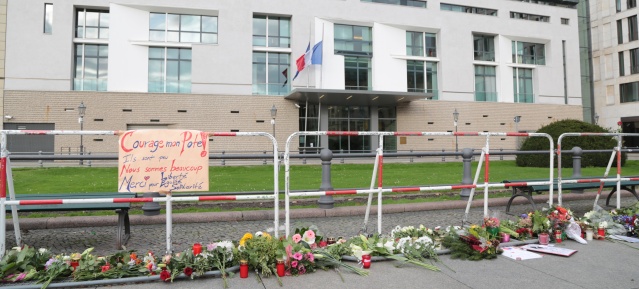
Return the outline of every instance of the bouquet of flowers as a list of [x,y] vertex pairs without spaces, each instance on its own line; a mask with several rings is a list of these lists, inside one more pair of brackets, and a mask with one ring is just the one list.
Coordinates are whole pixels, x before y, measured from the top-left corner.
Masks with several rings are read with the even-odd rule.
[[454,258],[473,260],[492,259],[496,258],[498,254],[501,254],[501,250],[498,248],[499,244],[499,240],[495,238],[489,233],[487,232],[485,227],[481,227],[476,225],[471,225],[468,229],[467,235],[459,235],[455,232],[453,232],[443,240],[443,245],[446,247],[451,249],[451,257]]
[[614,222],[623,226],[626,230],[628,236],[639,236],[639,202],[634,204],[634,205],[616,210],[612,210],[610,214]]
[[[375,234],[375,235],[368,237],[361,235],[352,238],[346,241],[345,245],[350,248],[351,252],[350,255],[354,256],[360,261],[362,255],[381,256],[388,256],[393,254],[395,250],[395,244],[394,240],[381,237],[379,234]],[[410,238],[409,236],[404,238]]]
[[316,241],[322,239],[322,237],[317,235],[315,230],[308,228],[302,228],[300,229],[296,229],[294,234],[291,239],[287,241],[285,245],[286,259],[286,274],[295,276],[304,274],[308,272],[313,272],[316,270],[315,261],[315,257],[312,250],[318,248]]
[[561,206],[556,205],[550,209],[547,216],[551,224],[551,228],[557,230],[562,230],[569,223],[572,218],[572,211]]
[[42,248],[37,250],[34,248],[26,245],[23,247],[15,247],[8,251],[6,253],[0,262],[0,282],[12,282],[27,281],[32,279],[36,276],[37,272],[44,270],[44,265],[53,255],[47,250]]
[[611,214],[600,207],[595,208],[597,209],[587,212],[581,220],[588,226],[595,228],[603,227],[606,231],[606,233],[614,235],[623,235],[627,233],[627,229],[622,225],[615,222]]
[[142,265],[142,261],[137,259],[137,255],[132,251],[120,251],[112,255],[104,257],[97,257],[91,254],[94,248],[90,248],[79,254],[72,254],[72,258],[79,262],[73,275],[75,281],[82,281],[100,279],[110,279],[132,277],[145,275],[151,272]]
[[284,253],[282,244],[279,240],[272,238],[270,234],[261,232],[258,232],[254,235],[250,233],[246,233],[239,242],[238,251],[239,259],[248,261],[249,267],[254,269],[258,273],[266,277],[268,277],[276,273],[276,265],[277,259],[283,257]]
[[432,264],[433,261],[440,261],[436,252],[436,247],[432,239],[428,236],[423,236],[421,237],[404,237],[399,239],[395,247],[396,251],[400,251],[404,256],[396,255],[390,255],[389,258],[412,264],[434,271],[441,271],[438,267]]
[[397,226],[391,231],[391,238],[397,240],[405,237],[418,238],[426,236],[433,237],[434,235],[434,231],[421,225],[416,228],[413,226],[407,226],[403,227]]
[[551,227],[551,223],[547,216],[547,214],[545,214],[538,210],[535,211],[529,214],[529,218],[531,219],[532,225],[532,231],[537,234],[550,232]]
[[527,213],[529,214],[521,214],[519,217],[518,221],[516,223],[516,227],[515,231],[518,235],[519,233],[519,238],[522,239],[532,238],[533,234],[533,228],[532,213]]

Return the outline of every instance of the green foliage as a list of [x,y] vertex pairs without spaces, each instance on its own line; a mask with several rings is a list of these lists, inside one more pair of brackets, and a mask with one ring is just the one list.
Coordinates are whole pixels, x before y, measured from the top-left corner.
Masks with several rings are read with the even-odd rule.
[[[553,122],[539,129],[537,133],[547,133],[552,137],[556,147],[559,136],[564,133],[571,132],[584,132],[605,133],[609,131],[600,126],[572,119]],[[585,150],[612,150],[617,144],[617,140],[613,137],[597,137],[586,136],[582,137],[564,137],[562,140],[561,149],[565,152],[577,146]],[[526,155],[517,155],[516,160],[516,165],[522,167],[549,167],[549,158],[548,154],[528,154]],[[582,167],[606,167],[610,157],[610,153],[590,153],[582,155]],[[547,151],[549,148],[549,142],[547,138],[541,137],[532,137],[525,140],[520,149],[521,151],[540,150]],[[564,154],[562,156],[562,167],[567,168],[572,168],[572,154]],[[626,162],[627,156],[624,152],[622,155],[622,166]],[[616,159],[613,165],[616,166]]]

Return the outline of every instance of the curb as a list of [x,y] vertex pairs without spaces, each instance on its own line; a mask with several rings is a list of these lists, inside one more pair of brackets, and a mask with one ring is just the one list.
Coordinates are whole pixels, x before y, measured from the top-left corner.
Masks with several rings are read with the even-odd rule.
[[[20,218],[20,229],[25,230],[89,227],[117,226],[117,216],[86,216],[84,217]],[[231,222],[265,220],[273,219],[273,210],[259,210],[257,211],[238,211],[173,214],[173,223]],[[466,208],[467,202],[462,200],[449,201],[384,205],[382,210],[384,214],[424,211],[462,209]],[[305,209],[293,209],[290,213],[290,219],[354,216],[361,216],[365,214],[366,206],[353,206],[349,207],[339,207],[332,209],[309,208]],[[166,224],[166,215],[149,216],[138,215],[130,215],[131,226],[138,225],[145,225]],[[596,192],[562,194],[562,201],[596,199]],[[506,206],[510,197],[488,199],[488,203],[490,207]],[[532,197],[536,204],[547,203],[548,195],[537,195]],[[529,204],[525,198],[516,198],[511,205],[522,205]],[[472,202],[470,207],[483,207],[483,198]],[[13,230],[13,219],[6,219],[6,230]],[[623,191],[621,197],[633,197],[629,192]],[[377,207],[372,205],[370,213],[377,214]],[[282,210],[279,214],[281,224],[285,216]],[[556,204],[557,200],[555,193],[554,201]],[[606,197],[601,195],[600,201]]]

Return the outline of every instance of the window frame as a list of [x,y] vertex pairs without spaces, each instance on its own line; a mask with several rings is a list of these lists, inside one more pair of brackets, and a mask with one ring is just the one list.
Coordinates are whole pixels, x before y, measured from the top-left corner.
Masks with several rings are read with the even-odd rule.
[[628,17],[628,34],[629,38],[628,40],[629,42],[639,40],[639,31],[637,25],[637,15],[633,15],[635,16]]
[[[218,16],[204,15],[183,14],[159,12],[151,12],[149,15],[149,41],[156,42],[179,43],[188,43],[211,44],[218,44],[219,40],[218,36],[219,30],[219,21]],[[190,30],[182,29],[183,24],[182,17],[199,17],[199,30]],[[153,15],[164,15],[163,26],[165,27],[161,29],[157,28],[152,28],[153,24],[152,21]],[[204,31],[205,16],[214,20],[214,32]],[[183,40],[186,35],[191,35],[193,34],[199,34],[199,42]],[[172,16],[177,16],[177,23],[178,27],[177,30],[169,27],[172,21],[168,18]],[[158,35],[162,32],[164,40],[159,40],[159,37],[154,36],[154,32]],[[213,37],[215,41],[204,41],[205,36]],[[177,41],[173,41],[170,39],[172,34],[177,35]]]
[[[277,16],[254,14],[252,20],[252,45],[255,47],[262,47],[291,48],[291,17]],[[269,33],[270,20],[277,21],[278,31],[277,35],[273,36]],[[256,19],[265,19],[264,27],[265,31],[256,31]],[[281,36],[281,27],[283,23],[287,23],[288,27],[288,36]],[[264,45],[256,45],[256,37],[264,37]],[[271,45],[271,38],[277,39],[279,44],[280,45]],[[262,32],[265,34],[256,34],[256,32]],[[284,39],[287,39],[287,41],[280,41]],[[287,44],[283,46],[282,43]]]
[[[373,53],[372,49],[373,43],[372,27],[367,26],[363,26],[342,24],[334,24],[334,53],[338,55],[365,56],[372,57]],[[338,34],[341,34],[336,32],[339,29],[346,28],[350,26],[350,30],[351,39],[345,38],[338,38]],[[356,32],[362,32],[365,30],[367,31],[366,35],[362,35],[365,33],[360,33],[363,34],[358,36]],[[353,50],[346,49],[350,46],[347,44],[352,44]],[[370,36],[370,40],[364,40],[365,36]],[[337,49],[338,47],[345,47],[345,49]],[[354,49],[359,46],[362,49]],[[357,39],[357,37],[361,37],[363,39]],[[369,49],[365,49],[366,46]]]
[[[102,44],[76,43],[74,46],[74,62],[73,85],[73,91],[107,91],[108,79],[108,45]],[[87,59],[95,59],[96,67],[96,77],[86,77],[86,69]],[[86,56],[86,50],[87,46],[96,46],[97,55]],[[95,89],[87,89],[85,82],[90,79],[96,81],[95,85]],[[106,67],[103,67],[100,60],[106,60]],[[103,55],[101,47],[106,49],[106,55]],[[106,77],[100,77],[102,71]],[[101,80],[104,80],[104,85],[101,85]],[[79,49],[81,49],[81,54],[77,53]],[[77,76],[79,71],[81,75]]]
[[[485,65],[475,65],[474,73],[475,75],[475,89],[474,91],[475,101],[480,102],[498,102],[497,81],[497,70],[495,66]],[[489,91],[485,89],[481,92],[477,90],[477,84],[482,83],[484,88],[488,87],[487,82],[492,76],[492,86],[496,89],[493,91]],[[492,68],[492,74],[488,74],[486,71],[486,68]],[[483,93],[484,95],[483,99],[479,99],[478,93]],[[479,75],[477,68],[479,67],[483,68],[481,73]],[[495,93],[490,98],[488,93]],[[481,82],[478,81],[481,80]]]
[[43,34],[48,34],[48,35],[52,34],[53,26],[53,3],[44,3],[43,28]]
[[[344,90],[372,90],[372,63],[371,58],[364,56],[344,56]],[[355,81],[357,85],[348,85],[349,69],[355,71]],[[366,71],[366,86],[362,85],[362,81],[361,72]],[[357,65],[348,65],[348,63],[354,63]],[[366,63],[366,66],[362,66],[361,63]],[[366,60],[365,62],[361,60]]]
[[[109,38],[110,20],[110,14],[108,9],[97,9],[77,8],[75,15],[75,38],[86,39],[97,39],[104,40]],[[87,12],[92,13],[98,13],[98,26],[87,26]],[[97,37],[87,37],[87,28],[97,29]],[[107,15],[106,26],[103,26],[103,19],[105,15]],[[80,17],[80,13],[84,14]],[[81,20],[84,23],[80,24]]]
[[[473,37],[473,41],[474,61],[489,61],[494,62],[496,58],[495,57],[496,52],[495,49],[495,35],[479,34],[475,34],[474,32]],[[482,44],[480,48],[478,48],[478,44]],[[488,54],[488,57],[485,56]]]
[[[162,61],[162,87],[163,91],[152,91],[151,87],[152,79],[151,72],[149,71],[148,78],[148,93],[178,93],[182,94],[191,93],[192,81],[192,49],[190,48],[155,47],[149,47],[149,57],[148,55],[149,65],[148,69],[151,70],[151,61],[158,60]],[[177,62],[177,91],[168,90],[169,86],[169,62]],[[188,74],[189,75],[188,79],[189,81],[187,89],[183,90],[180,83],[183,76],[181,66],[187,62],[188,62],[191,69]],[[151,51],[153,49],[163,49],[163,58],[153,57]],[[177,51],[178,55],[178,58],[170,58],[169,54],[169,50]],[[183,51],[189,51],[190,58],[182,58]]]
[[[523,64],[546,65],[545,58],[545,50],[546,46],[545,44],[529,42],[518,41],[512,40],[512,63]],[[534,50],[532,54],[525,54],[525,52],[530,50]],[[542,53],[538,53],[539,50]],[[527,59],[533,59],[530,61]]]
[[[288,82],[288,77],[283,77],[283,70],[290,71],[290,53],[282,52],[256,51],[252,51],[252,75],[253,95],[282,95],[287,94],[290,90]],[[264,83],[255,83],[258,75],[257,66],[263,67],[264,73]],[[277,66],[278,82],[271,82],[270,79],[271,78],[270,69],[273,66]],[[256,62],[256,54],[264,54],[264,62]],[[277,55],[277,62],[270,62],[271,58],[270,55]],[[286,58],[286,62],[281,62],[279,61]],[[265,85],[265,90],[260,88]],[[279,82],[283,80],[285,82]]]
[[[534,80],[533,82],[534,73],[533,68],[513,67],[513,75],[514,103],[535,103],[534,86]],[[521,80],[525,81],[529,81],[530,87],[530,92],[529,94],[525,88],[527,83],[523,83],[523,86],[522,85]],[[520,72],[531,72],[529,77],[525,75],[522,77]],[[521,94],[524,94],[524,98],[522,102],[521,98]],[[525,92],[521,93],[522,87],[524,88]]]

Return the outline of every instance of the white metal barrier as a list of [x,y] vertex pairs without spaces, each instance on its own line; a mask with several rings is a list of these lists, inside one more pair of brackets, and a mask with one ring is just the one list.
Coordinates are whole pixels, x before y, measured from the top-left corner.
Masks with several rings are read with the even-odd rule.
[[[634,181],[639,180],[639,178],[621,178],[621,159],[622,137],[625,136],[631,136],[638,137],[639,133],[564,133],[559,136],[557,144],[558,168],[558,178],[557,182],[558,190],[558,204],[562,206],[562,184],[577,183],[590,183],[599,182],[600,184],[593,207],[596,207],[605,182],[617,182],[617,199],[616,206],[618,210],[621,206],[621,181]],[[612,153],[606,168],[603,178],[599,179],[562,180],[561,151],[561,143],[564,137],[570,137],[572,136],[612,136],[617,138],[617,144],[613,149]],[[617,161],[617,173],[616,178],[608,178],[608,175],[615,157]],[[552,198],[550,204],[552,206]]]
[[[289,205],[291,196],[319,196],[361,194],[369,194],[364,223],[364,230],[367,225],[373,193],[378,193],[378,233],[381,233],[382,205],[382,193],[399,192],[431,191],[438,190],[471,189],[471,194],[468,201],[463,221],[466,221],[474,194],[475,188],[484,188],[484,215],[488,215],[488,187],[503,188],[545,184],[550,185],[550,197],[552,201],[553,193],[554,141],[550,135],[543,133],[496,132],[365,132],[343,131],[317,131],[313,132],[295,132],[288,137],[285,146],[284,158],[285,168],[285,215],[286,237],[290,235],[290,212]],[[383,188],[383,136],[486,136],[486,145],[482,151],[473,184],[469,185],[434,186],[401,188]],[[292,193],[290,189],[290,147],[292,139],[297,136],[310,136],[379,136],[379,146],[377,150],[371,181],[370,189],[350,190],[316,191]],[[501,183],[489,184],[489,136],[546,137],[549,141],[549,156],[550,160],[549,173],[549,181],[544,182]],[[484,185],[477,184],[482,164],[485,159]],[[378,187],[374,189],[374,182],[377,175]]]
[[[279,218],[279,185],[278,181],[279,163],[276,139],[270,133],[260,132],[208,132],[208,137],[263,136],[269,138],[273,145],[273,160],[274,190],[273,195],[252,195],[248,196],[240,195],[214,196],[174,197],[169,193],[166,197],[148,198],[107,198],[95,199],[19,200],[15,200],[15,192],[12,178],[12,174],[7,146],[7,135],[118,135],[124,131],[68,131],[60,130],[56,131],[36,130],[2,130],[0,134],[0,213],[0,259],[4,254],[6,247],[6,206],[12,206],[12,214],[17,245],[22,243],[16,205],[44,205],[67,204],[102,203],[166,202],[166,230],[167,252],[172,252],[172,202],[236,200],[255,200],[274,199],[274,235],[278,238]],[[6,200],[6,193],[8,187],[11,200]]]

